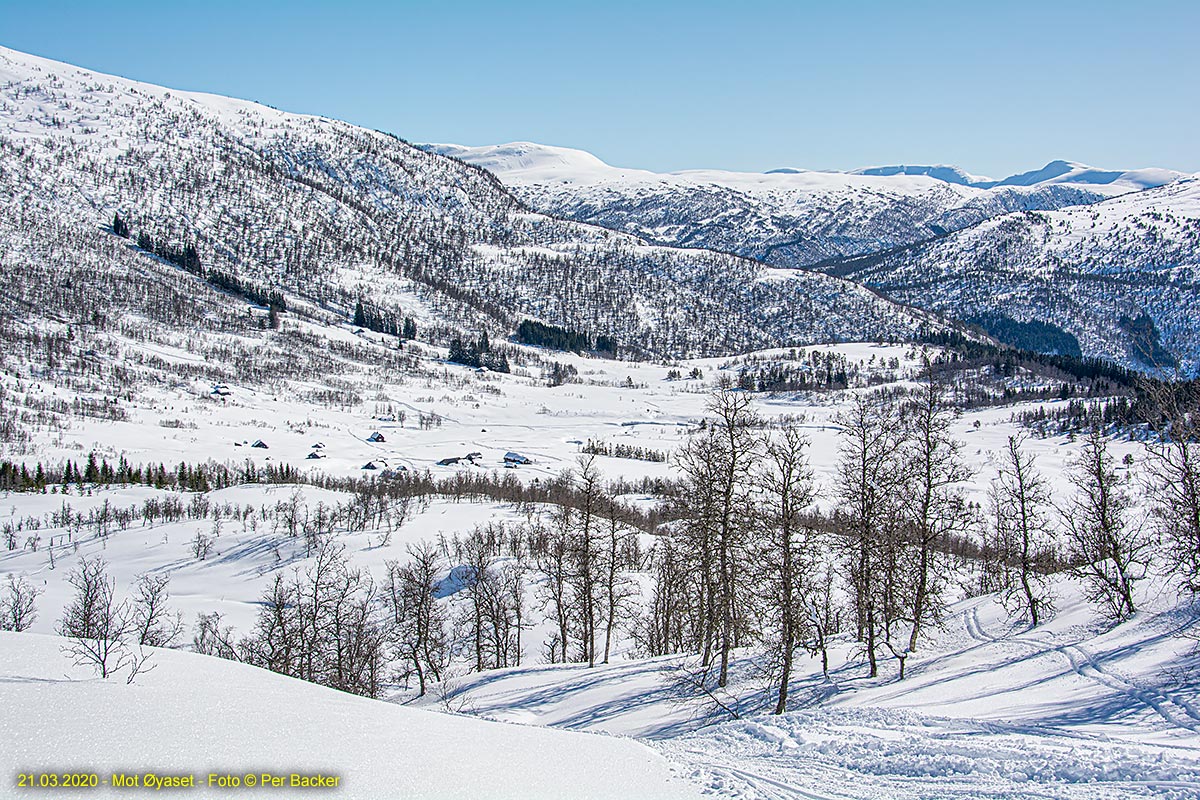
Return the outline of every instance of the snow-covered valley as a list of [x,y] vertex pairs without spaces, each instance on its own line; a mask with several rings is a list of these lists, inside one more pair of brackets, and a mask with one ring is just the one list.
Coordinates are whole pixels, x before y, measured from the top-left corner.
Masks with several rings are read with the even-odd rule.
[[[1,794],[61,790],[58,775],[96,775],[80,792],[123,797],[158,786],[147,774],[194,779],[196,796],[312,795],[306,775],[326,797],[897,798],[1200,798],[1200,634],[1194,588],[1200,580],[1194,384],[1163,382],[1162,354],[1194,368],[1194,180],[1161,170],[1106,172],[1065,163],[995,182],[948,168],[898,167],[839,173],[628,175],[574,152],[533,151],[523,189],[387,134],[222,97],[165,90],[0,48],[0,769]],[[893,252],[838,264],[853,280],[729,255],[694,219],[651,228],[563,219],[530,198],[565,167],[584,175],[545,195],[560,200],[583,184],[635,186],[647,210],[673,212],[658,193],[751,197],[776,235],[775,201],[835,225],[804,256]],[[1051,305],[1057,356],[1010,349],[960,321],[963,298],[1026,322]],[[1086,261],[1095,286],[1160,275],[1155,287],[1054,296],[1058,274]],[[954,287],[977,255],[1026,289]],[[754,233],[757,212],[730,216],[714,228]],[[1055,264],[1005,261],[1027,252],[1055,254]]]

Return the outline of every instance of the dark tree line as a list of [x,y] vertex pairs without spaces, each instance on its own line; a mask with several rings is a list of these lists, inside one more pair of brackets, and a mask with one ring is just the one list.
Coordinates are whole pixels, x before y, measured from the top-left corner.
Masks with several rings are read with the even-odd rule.
[[401,314],[383,309],[376,305],[359,299],[355,306],[353,325],[377,332],[408,340],[416,339],[417,327],[414,319]]
[[153,254],[191,273],[201,277],[206,277],[204,273],[198,250],[195,244],[191,243],[179,246],[164,238],[155,239],[145,231],[141,231],[138,235],[137,241],[138,247],[145,251]]
[[526,318],[518,324],[515,334],[517,341],[526,344],[564,351],[583,352],[594,350],[599,352],[613,354],[617,353],[617,343],[612,337],[602,334],[596,336],[594,344],[591,336],[586,333],[571,330],[555,325],[550,325]]
[[601,440],[595,440],[589,439],[582,449],[582,453],[609,457],[656,462],[667,462],[667,454],[653,449],[620,442],[614,444]]
[[502,350],[493,350],[487,332],[483,331],[477,340],[465,344],[460,338],[451,339],[447,361],[477,368],[483,367],[492,371],[506,373],[510,371],[510,367],[507,353]]

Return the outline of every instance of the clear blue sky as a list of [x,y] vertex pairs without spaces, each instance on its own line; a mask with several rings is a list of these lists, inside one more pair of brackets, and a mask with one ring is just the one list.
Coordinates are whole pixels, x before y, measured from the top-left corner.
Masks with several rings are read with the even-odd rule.
[[249,98],[288,110],[321,114],[392,132],[410,140],[479,144],[526,140],[584,148],[617,165],[663,170],[699,167],[761,170],[784,166],[839,169],[878,164],[955,163],[975,173],[1003,176],[1062,157],[1108,167],[1159,166],[1200,172],[1200,3],[1051,0],[824,2],[567,2],[312,2],[157,0],[153,2],[76,2],[0,0],[0,45],[158,84]]

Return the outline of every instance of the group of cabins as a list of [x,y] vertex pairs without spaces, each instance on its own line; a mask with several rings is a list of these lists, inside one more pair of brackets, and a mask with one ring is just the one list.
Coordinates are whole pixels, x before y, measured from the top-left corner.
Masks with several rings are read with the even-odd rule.
[[[394,477],[409,470],[404,465],[390,466],[386,457],[377,457],[365,463],[360,469],[370,471],[380,471],[381,477]],[[454,466],[464,462],[477,467],[483,456],[482,452],[471,452],[463,456],[446,457],[436,462],[437,466]],[[506,469],[534,463],[531,459],[515,451],[507,451],[502,458]],[[316,460],[326,458],[324,442],[315,442],[305,459]],[[374,431],[365,440],[370,443],[377,444],[386,443],[386,438],[380,431]],[[260,439],[249,445],[254,448],[268,449],[268,445]],[[236,443],[239,447],[243,443]]]

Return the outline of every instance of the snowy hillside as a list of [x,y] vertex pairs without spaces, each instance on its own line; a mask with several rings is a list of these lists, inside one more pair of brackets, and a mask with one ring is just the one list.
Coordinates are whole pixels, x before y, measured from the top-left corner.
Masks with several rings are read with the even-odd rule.
[[1170,637],[1189,618],[1162,584],[1147,590],[1151,612],[1111,631],[1100,628],[1075,587],[1063,581],[1059,611],[1052,622],[1033,631],[1015,621],[991,596],[966,600],[948,609],[946,626],[930,649],[918,655],[905,682],[863,680],[857,650],[848,639],[836,648],[828,680],[822,676],[818,659],[808,659],[793,687],[797,711],[779,718],[763,714],[754,658],[745,657],[736,668],[741,680],[719,697],[743,717],[736,720],[705,697],[687,697],[681,679],[692,665],[687,659],[671,658],[617,664],[589,671],[576,666],[518,668],[460,681],[455,688],[457,700],[481,717],[645,737],[666,754],[694,768],[715,794],[732,797],[1047,798],[1195,797],[1200,790],[1200,711],[1193,688],[1179,684],[1198,666],[1190,641]]
[[[499,724],[411,709],[347,694],[228,661],[170,650],[155,651],[153,668],[132,685],[102,681],[72,664],[58,637],[0,632],[0,695],[6,712],[0,726],[0,748],[8,772],[43,770],[49,753],[55,753],[55,771],[99,773],[99,796],[125,796],[153,788],[117,789],[108,784],[113,774],[193,776],[197,789],[177,790],[208,798],[260,791],[283,797],[312,796],[314,789],[291,788],[291,774],[337,777],[337,786],[316,791],[321,796],[367,800],[385,797],[428,798],[549,798],[568,793],[579,798],[680,798],[700,796],[695,788],[673,775],[665,759],[646,747],[626,739],[559,732],[536,727]],[[283,785],[233,789],[208,784],[209,775],[260,778],[265,771],[285,779]]]
[[491,171],[534,209],[676,245],[705,247],[748,256],[780,267],[803,267],[838,258],[868,254],[938,236],[1011,211],[1059,209],[1167,183],[1184,176],[1169,170],[1104,171],[1069,162],[1054,162],[1040,170],[996,181],[968,174],[957,167],[893,166],[867,168],[844,173],[779,168],[763,174],[702,170],[662,173],[613,167],[582,151],[530,143],[514,143],[494,146],[420,145],[426,150],[452,156]]
[[878,256],[842,262],[828,269],[879,288],[897,298],[967,320],[981,320],[987,327],[999,316],[1051,325],[1076,337],[1083,353],[1145,368],[1172,370],[1178,365],[1185,374],[1195,374],[1200,358],[1200,179],[1185,179],[1154,189],[1128,194],[1086,207],[1006,215],[936,241]]
[[[605,335],[634,354],[701,355],[781,344],[912,335],[924,315],[904,310],[851,283],[818,275],[776,275],[756,263],[711,252],[665,248],[607,230],[530,213],[488,173],[411,147],[395,137],[323,118],[294,115],[240,100],[162,89],[0,49],[0,268],[10,292],[9,307],[33,308],[79,325],[79,310],[97,308],[94,323],[106,328],[127,315],[153,318],[176,313],[145,308],[145,293],[129,282],[174,283],[197,298],[209,298],[203,279],[252,299],[278,293],[298,315],[351,319],[357,301],[369,303],[381,318],[420,317],[431,340],[445,344],[456,330],[508,335],[523,317],[532,317],[595,337]],[[151,259],[142,250],[185,254],[193,246],[192,270],[201,281]],[[118,212],[128,227],[128,241],[114,235],[111,227]],[[43,295],[53,287],[68,292],[65,305]],[[115,282],[122,290],[93,291],[96,281]]]
[[[1106,358],[1137,369],[1193,369],[1197,358],[1193,267],[1200,258],[1195,231],[1195,178],[1165,169],[1106,171],[1065,160],[1000,180],[977,177],[951,166],[889,166],[861,169],[848,174],[785,169],[762,174],[697,171],[662,174],[614,168],[583,152],[524,143],[488,147],[422,146],[490,170],[534,208],[671,243],[715,248],[787,267],[807,266],[867,284],[902,302],[984,326],[995,337],[1024,348]],[[1013,329],[1030,324],[1049,326],[1049,336]],[[1161,342],[1143,330],[1146,318],[1158,326]]]

